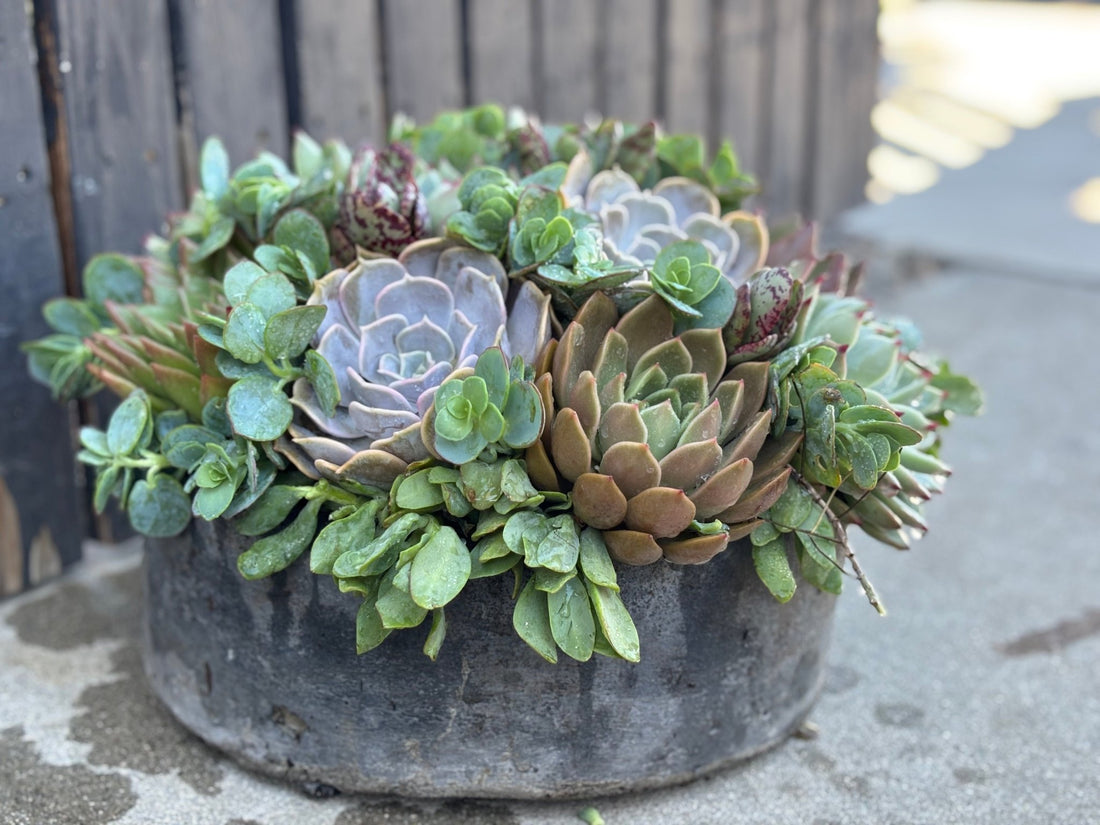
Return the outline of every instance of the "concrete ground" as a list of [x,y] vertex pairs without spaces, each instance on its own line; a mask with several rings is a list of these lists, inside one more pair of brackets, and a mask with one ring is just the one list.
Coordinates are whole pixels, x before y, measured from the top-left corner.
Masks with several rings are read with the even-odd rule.
[[[84,825],[154,823],[209,825],[334,825],[467,823],[545,825],[579,822],[577,811],[592,803],[609,825],[656,823],[806,825],[993,825],[1097,822],[1100,810],[1100,558],[1094,535],[1100,475],[1099,380],[1093,356],[1100,308],[1100,226],[1067,224],[1057,231],[1058,255],[1043,261],[1047,242],[1027,215],[1027,204],[1064,204],[1063,176],[1044,177],[1038,169],[1063,137],[1056,122],[1027,135],[1033,148],[1016,159],[1034,192],[1016,221],[1001,220],[992,199],[1009,196],[979,178],[959,191],[949,179],[921,196],[921,208],[903,198],[859,215],[847,228],[879,252],[872,290],[883,313],[902,310],[924,329],[930,348],[951,354],[953,367],[977,376],[988,393],[988,413],[979,420],[961,420],[947,433],[946,457],[957,468],[946,495],[930,507],[931,534],[907,554],[855,539],[865,567],[891,611],[878,618],[854,586],[841,597],[826,689],[811,718],[819,730],[816,739],[795,739],[739,768],[670,790],[576,803],[422,803],[342,796],[317,800],[239,769],[181,729],[147,692],[135,648],[139,626],[136,548],[92,548],[91,558],[58,582],[0,605],[0,821],[13,824]],[[916,256],[946,262],[942,269],[917,277],[888,277],[892,261]],[[962,190],[976,206],[952,212],[952,243],[938,246],[939,224]],[[1100,138],[1093,134],[1090,157],[1100,157]],[[961,254],[959,245],[969,234],[976,241]],[[1005,161],[993,152],[982,164]],[[909,223],[906,238],[892,229]]]

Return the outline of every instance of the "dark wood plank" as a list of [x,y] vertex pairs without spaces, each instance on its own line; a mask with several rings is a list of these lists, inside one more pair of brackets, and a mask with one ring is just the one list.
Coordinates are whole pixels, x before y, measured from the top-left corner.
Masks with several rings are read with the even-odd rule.
[[[68,0],[57,0],[58,28],[58,64],[62,71],[65,106],[64,131],[68,154],[75,270],[80,270],[94,254],[104,251],[140,253],[144,236],[161,230],[166,214],[181,207],[183,199],[167,5],[128,0],[107,4]],[[108,520],[97,520],[101,538],[121,538],[132,533],[128,520],[112,506]],[[107,421],[117,399],[107,394],[86,409],[96,411],[94,423]]]
[[596,112],[600,104],[598,87],[599,7],[593,0],[540,0],[536,5],[536,35],[539,39],[538,52],[541,57],[537,81],[540,89],[538,98],[541,112],[548,121],[578,121]]
[[56,228],[50,197],[50,177],[31,30],[22,3],[4,3],[0,5],[0,121],[0,237],[0,354],[0,396],[6,404],[0,434],[0,596],[16,592],[32,581],[29,574],[33,568],[38,579],[79,558],[83,523],[76,484],[68,410],[52,401],[47,390],[29,380],[19,342],[48,332],[38,309],[46,299],[63,293],[63,276]]
[[182,100],[186,115],[193,119],[185,135],[191,143],[188,160],[192,176],[194,168],[194,147],[211,134],[222,136],[234,165],[252,157],[258,149],[265,148],[285,157],[288,145],[288,124],[278,0],[234,0],[230,2],[206,0],[177,0],[179,27],[175,34],[180,40],[184,84]]
[[606,0],[603,4],[602,46],[603,90],[602,110],[605,115],[635,122],[645,122],[657,116],[658,32],[658,12],[656,0]]
[[385,139],[386,121],[377,2],[360,0],[327,0],[323,3],[296,0],[297,48],[300,76],[303,127],[316,139],[341,138],[354,147],[364,142],[377,143]]
[[817,82],[814,132],[815,146],[811,201],[811,213],[814,218],[826,221],[835,217],[842,210],[862,202],[867,178],[867,155],[875,143],[869,115],[876,98],[878,54],[877,25],[878,3],[874,0],[821,0],[817,31],[819,60],[816,69]]
[[662,106],[665,124],[670,132],[691,132],[705,135],[710,131],[711,113],[710,90],[714,68],[711,62],[712,21],[711,0],[666,0],[668,9],[664,35],[665,41],[664,92]]
[[765,109],[763,98],[765,63],[766,33],[764,3],[773,0],[719,0],[716,10],[717,18],[714,23],[717,40],[712,72],[717,82],[715,90],[715,107],[716,119],[713,125],[712,143],[727,139],[732,140],[741,167],[750,172],[756,171],[759,159],[761,124]]
[[811,124],[810,109],[814,101],[809,91],[811,55],[810,41],[811,0],[773,0],[770,10],[773,36],[765,57],[768,63],[769,80],[762,123],[766,125],[767,137],[761,141],[758,173],[763,187],[761,201],[773,218],[780,219],[793,213],[804,213],[808,206],[803,200],[805,177],[811,167],[808,150],[812,144],[807,134]]
[[388,101],[388,109],[391,115],[402,112],[420,120],[429,119],[440,110],[461,107],[464,101],[460,5],[458,0],[383,0],[384,40]]
[[71,0],[58,0],[60,66],[65,67],[64,84],[77,263],[81,268],[91,255],[105,250],[140,253],[144,235],[159,230],[167,213],[180,208],[183,201],[166,5],[134,0],[105,4]]
[[518,106],[531,111],[536,106],[533,70],[533,25],[531,3],[512,0],[468,0],[468,38],[470,69],[470,99],[472,103],[496,102],[506,106]]

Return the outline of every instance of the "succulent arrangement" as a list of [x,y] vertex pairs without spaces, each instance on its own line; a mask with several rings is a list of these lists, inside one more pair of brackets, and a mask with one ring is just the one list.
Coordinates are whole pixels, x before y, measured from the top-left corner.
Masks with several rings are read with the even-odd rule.
[[311,570],[361,601],[354,635],[360,653],[378,646],[391,632],[431,622],[424,649],[434,659],[446,635],[445,609],[474,578],[512,577],[515,632],[544,658],[610,656],[637,662],[642,647],[615,574],[620,565],[701,564],[724,552],[751,552],[763,586],[782,602],[791,598],[799,580],[832,593],[852,574],[878,609],[882,605],[848,545],[849,527],[900,549],[927,529],[921,508],[950,473],[939,457],[941,433],[953,415],[978,413],[982,395],[972,382],[924,352],[912,324],[879,318],[855,292],[862,270],[837,254],[819,255],[810,225],[770,232],[762,216],[741,207],[753,188],[727,144],[708,163],[701,140],[616,121],[551,128],[526,114],[487,106],[441,115],[430,123],[395,122],[389,145],[358,150],[297,134],[290,165],[266,152],[232,171],[222,144],[208,139],[201,154],[201,185],[186,212],[170,218],[167,236],[149,238],[144,256],[98,255],[84,269],[84,299],[54,299],[43,312],[56,333],[25,345],[32,373],[64,400],[107,389],[122,398],[105,430],[82,429],[80,460],[95,468],[95,506],[116,498],[137,530],[152,537],[178,534],[195,518],[228,520],[254,542],[236,563],[244,578],[267,577],[307,555]]

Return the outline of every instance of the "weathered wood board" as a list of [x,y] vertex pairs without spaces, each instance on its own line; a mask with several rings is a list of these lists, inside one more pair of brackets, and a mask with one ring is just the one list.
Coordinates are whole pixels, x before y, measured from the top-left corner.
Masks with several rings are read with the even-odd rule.
[[183,202],[167,12],[166,5],[134,0],[106,4],[72,0],[57,0],[59,32],[58,57],[61,68],[66,111],[66,140],[69,150],[77,266],[81,268],[92,255],[105,249],[138,254],[145,234],[161,229],[166,213],[179,209]]
[[385,138],[386,119],[379,26],[376,5],[360,0],[329,0],[325,3],[297,0],[295,16],[302,110],[302,127],[318,140],[341,138],[354,147],[364,142],[377,143]]
[[402,112],[419,120],[427,119],[440,110],[459,107],[464,103],[461,12],[459,0],[382,0],[384,48],[388,94],[388,109],[391,115]]
[[517,3],[513,0],[468,0],[468,23],[471,103],[492,101],[507,106],[518,106],[531,111],[536,105],[534,75],[535,70],[533,48],[534,34],[531,3]]
[[51,400],[49,391],[29,378],[19,343],[48,332],[38,308],[46,300],[63,292],[62,265],[50,195],[50,176],[31,28],[21,3],[0,3],[0,134],[4,151],[0,153],[0,295],[0,364],[0,397],[4,404],[3,424],[0,428],[0,596],[11,594],[54,574],[79,557],[83,528],[70,435],[69,411]]
[[819,59],[812,131],[815,138],[814,153],[811,163],[812,196],[809,205],[809,213],[816,218],[828,218],[861,201],[868,176],[867,157],[874,144],[874,132],[868,115],[875,99],[878,57],[876,30],[878,7],[878,0],[820,0],[816,30]]
[[181,77],[179,92],[190,183],[194,182],[195,147],[208,136],[218,135],[224,140],[233,164],[242,163],[263,148],[285,156],[289,139],[286,92],[278,0],[176,0],[178,7],[178,25],[174,33]]
[[602,5],[600,62],[602,87],[601,111],[604,115],[635,122],[644,122],[656,118],[660,51],[659,47],[658,4],[655,0],[607,0]]
[[537,69],[537,106],[548,121],[578,121],[590,114],[597,113],[601,102],[599,98],[598,35],[600,5],[589,0],[554,0],[537,4],[535,21],[536,53],[539,57]]

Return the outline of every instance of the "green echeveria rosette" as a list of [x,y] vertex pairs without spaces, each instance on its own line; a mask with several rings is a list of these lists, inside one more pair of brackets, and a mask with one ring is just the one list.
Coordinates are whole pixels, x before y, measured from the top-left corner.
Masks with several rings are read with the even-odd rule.
[[467,368],[453,373],[437,392],[423,422],[423,435],[428,451],[438,458],[454,465],[461,465],[474,460],[498,444],[510,451],[520,451],[535,441],[542,431],[543,411],[540,396],[532,384],[524,379],[525,366],[521,355],[516,357],[510,370],[503,351],[492,347],[480,355],[474,368]]

